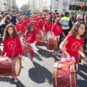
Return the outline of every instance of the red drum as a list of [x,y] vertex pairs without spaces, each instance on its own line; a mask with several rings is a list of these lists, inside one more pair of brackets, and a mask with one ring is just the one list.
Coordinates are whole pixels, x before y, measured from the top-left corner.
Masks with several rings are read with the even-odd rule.
[[23,54],[25,54],[29,53],[32,49],[32,47],[28,44],[26,44],[22,46],[23,52]]
[[57,61],[54,65],[53,70],[53,87],[77,87],[77,78],[76,69],[76,65],[74,61],[68,62],[61,62]]
[[21,70],[21,58],[19,57],[13,59],[15,60],[10,59],[12,58],[4,57],[0,57],[0,76],[7,76],[11,75],[12,76],[18,76],[20,74]]
[[48,40],[47,43],[47,49],[52,50],[57,50],[58,46],[58,38],[56,36],[52,35],[51,35]]
[[42,46],[44,42],[44,38],[41,32],[40,33],[36,35],[36,45],[38,46]]

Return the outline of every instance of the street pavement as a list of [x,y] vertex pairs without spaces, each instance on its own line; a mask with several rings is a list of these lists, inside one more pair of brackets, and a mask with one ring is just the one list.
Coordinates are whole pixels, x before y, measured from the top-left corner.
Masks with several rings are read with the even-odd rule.
[[[33,63],[30,59],[29,57],[28,59],[28,55],[24,55],[23,58],[22,63],[22,67],[21,71],[20,76],[18,76],[19,81],[18,82],[17,84],[14,84],[12,80],[8,77],[0,77],[0,87],[53,87],[52,82],[52,74],[53,66],[54,62],[59,60],[61,53],[61,51],[58,51],[58,54],[51,53],[51,52],[47,50],[46,45],[45,43],[44,46],[38,47],[36,52],[35,50],[34,60]],[[82,59],[82,63],[80,64],[79,65],[78,80],[78,87],[87,87],[87,65]],[[0,45],[1,51],[3,46],[2,45],[1,46]]]

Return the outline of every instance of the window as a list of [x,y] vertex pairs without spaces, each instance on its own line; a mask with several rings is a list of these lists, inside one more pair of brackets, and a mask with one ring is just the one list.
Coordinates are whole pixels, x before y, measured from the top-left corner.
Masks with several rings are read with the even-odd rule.
[[78,5],[69,5],[69,10],[78,10],[76,11],[80,10],[85,11],[83,10],[87,11],[87,6],[85,6],[82,8]]

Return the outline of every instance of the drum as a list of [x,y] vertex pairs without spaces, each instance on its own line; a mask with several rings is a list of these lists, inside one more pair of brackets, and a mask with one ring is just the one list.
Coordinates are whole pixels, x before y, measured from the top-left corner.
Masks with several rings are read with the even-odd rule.
[[13,76],[18,76],[20,74],[21,70],[21,58],[19,57],[13,59],[15,60],[10,59],[12,58],[4,57],[0,57],[0,76],[10,76],[8,75]]
[[58,46],[58,38],[56,36],[52,35],[51,35],[48,40],[47,43],[47,49],[52,50],[57,50]]
[[36,46],[42,46],[44,42],[44,38],[42,32],[40,32],[40,33],[36,35]]
[[47,41],[51,35],[51,32],[49,30],[47,33]]
[[53,70],[53,77],[52,75],[53,79],[53,87],[77,87],[77,78],[76,69],[76,65],[74,61],[68,62],[61,62],[57,61],[54,65]]
[[24,55],[30,52],[31,50],[32,52],[32,47],[28,44],[23,44],[22,48],[23,50],[23,55]]

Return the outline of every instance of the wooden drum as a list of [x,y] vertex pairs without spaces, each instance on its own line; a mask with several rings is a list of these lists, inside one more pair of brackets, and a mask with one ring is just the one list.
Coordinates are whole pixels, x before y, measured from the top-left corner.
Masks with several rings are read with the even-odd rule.
[[44,42],[44,38],[41,32],[40,33],[36,35],[36,46],[42,46]]
[[23,51],[23,55],[24,55],[30,52],[31,50],[32,52],[32,47],[28,44],[23,44],[22,47]]
[[58,38],[56,36],[52,35],[51,35],[48,40],[47,43],[47,49],[52,50],[57,50],[58,46]]
[[77,87],[77,78],[76,69],[75,62],[74,61],[68,62],[58,62],[58,61],[54,64],[53,71],[53,77],[52,75],[53,79],[53,87]]
[[8,75],[13,76],[18,76],[20,74],[21,70],[21,58],[19,57],[13,59],[15,60],[10,59],[12,58],[4,57],[0,57],[0,76],[10,76]]

